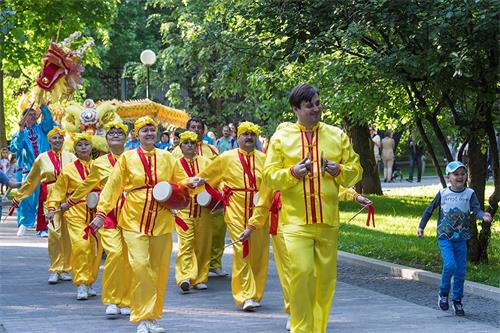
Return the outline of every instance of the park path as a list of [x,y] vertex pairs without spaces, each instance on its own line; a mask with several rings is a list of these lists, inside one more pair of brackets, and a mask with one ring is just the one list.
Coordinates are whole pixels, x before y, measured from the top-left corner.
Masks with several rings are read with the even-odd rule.
[[[106,319],[103,306],[98,297],[87,301],[76,301],[74,287],[68,282],[51,285],[46,283],[48,262],[46,239],[36,238],[31,230],[26,237],[19,238],[15,236],[16,227],[13,217],[0,225],[0,332],[100,332],[135,332],[135,326],[130,324],[125,317],[113,320]],[[466,308],[468,316],[461,318],[453,316],[451,312],[444,312],[436,309],[435,304],[426,306],[426,301],[411,302],[412,293],[421,289],[426,294],[431,293],[419,282],[406,281],[399,295],[390,285],[400,288],[397,281],[390,282],[391,277],[381,276],[375,272],[357,270],[362,268],[348,267],[341,262],[339,266],[339,281],[327,332],[371,333],[380,332],[500,332],[498,320],[498,301],[484,306],[494,307],[492,320],[483,320],[481,307]],[[263,300],[263,307],[254,313],[245,313],[234,307],[231,295],[229,278],[209,278],[209,290],[185,295],[178,294],[173,278],[174,251],[172,255],[170,277],[161,324],[170,332],[186,332],[195,333],[224,332],[285,333],[286,316],[282,311],[281,291],[273,262],[271,261],[266,293]],[[232,252],[226,251],[223,261],[224,268],[229,271]],[[99,294],[101,288],[100,279],[95,287]],[[422,295],[426,298],[436,299],[435,295]]]

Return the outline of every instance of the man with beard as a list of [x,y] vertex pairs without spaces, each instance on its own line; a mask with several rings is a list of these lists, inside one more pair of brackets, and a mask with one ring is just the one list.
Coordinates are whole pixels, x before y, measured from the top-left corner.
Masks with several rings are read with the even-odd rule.
[[206,183],[212,187],[218,185],[223,188],[223,200],[225,207],[224,219],[227,225],[233,245],[234,253],[232,267],[232,292],[235,303],[245,311],[251,311],[260,306],[260,301],[263,296],[268,266],[269,246],[269,236],[266,228],[254,231],[251,238],[239,243],[239,238],[248,225],[248,221],[254,212],[254,207],[258,192],[261,188],[262,172],[265,156],[262,152],[255,150],[256,139],[260,133],[260,127],[250,122],[242,122],[238,128],[237,134],[240,148],[227,151],[216,158],[209,166],[199,173],[197,177],[192,178],[192,185],[200,186]]

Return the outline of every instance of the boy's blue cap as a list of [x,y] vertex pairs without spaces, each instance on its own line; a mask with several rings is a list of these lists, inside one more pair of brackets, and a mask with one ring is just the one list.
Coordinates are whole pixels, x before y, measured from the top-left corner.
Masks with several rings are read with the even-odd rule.
[[452,173],[457,170],[457,169],[462,167],[462,168],[466,169],[465,165],[462,162],[458,161],[453,161],[449,163],[448,164],[446,167],[446,173],[447,175],[451,173]]

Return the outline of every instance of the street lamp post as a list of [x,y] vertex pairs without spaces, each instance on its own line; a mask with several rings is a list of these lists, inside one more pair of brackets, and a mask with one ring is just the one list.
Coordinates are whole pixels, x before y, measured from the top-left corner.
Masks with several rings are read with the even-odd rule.
[[140,58],[141,62],[146,66],[147,70],[147,77],[146,94],[146,98],[149,99],[149,90],[150,76],[149,72],[150,70],[150,66],[154,64],[156,60],[156,55],[153,51],[149,50],[145,50],[141,53]]

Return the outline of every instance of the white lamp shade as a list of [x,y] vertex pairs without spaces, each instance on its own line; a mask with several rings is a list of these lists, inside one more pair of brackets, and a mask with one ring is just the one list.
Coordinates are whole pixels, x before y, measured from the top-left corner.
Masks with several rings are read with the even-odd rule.
[[155,63],[156,59],[156,54],[151,50],[145,50],[141,53],[140,58],[141,62],[145,65],[148,66],[152,65]]

